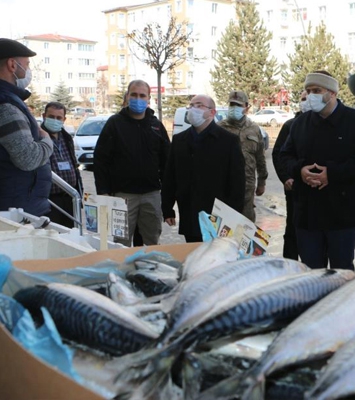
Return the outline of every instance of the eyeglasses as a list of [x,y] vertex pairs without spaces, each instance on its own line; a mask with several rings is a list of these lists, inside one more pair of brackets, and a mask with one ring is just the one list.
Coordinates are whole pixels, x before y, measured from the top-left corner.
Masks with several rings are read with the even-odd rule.
[[211,107],[209,107],[201,103],[194,103],[196,104],[191,104],[185,108],[188,110],[194,108],[200,109],[198,108],[204,108],[202,107],[209,109],[214,109]]

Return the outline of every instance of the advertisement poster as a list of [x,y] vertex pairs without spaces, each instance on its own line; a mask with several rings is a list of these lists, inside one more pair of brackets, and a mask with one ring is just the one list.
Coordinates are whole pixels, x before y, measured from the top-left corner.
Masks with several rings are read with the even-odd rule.
[[95,233],[100,233],[100,206],[107,206],[108,230],[108,236],[116,236],[124,239],[128,239],[128,218],[127,207],[125,199],[117,197],[96,195],[85,193],[84,198],[85,226],[87,231]]
[[218,236],[225,237],[234,237],[240,244],[240,249],[244,251],[245,254],[257,256],[266,253],[270,239],[270,235],[257,226],[247,218],[218,199],[215,199],[214,205],[210,219],[216,229]]

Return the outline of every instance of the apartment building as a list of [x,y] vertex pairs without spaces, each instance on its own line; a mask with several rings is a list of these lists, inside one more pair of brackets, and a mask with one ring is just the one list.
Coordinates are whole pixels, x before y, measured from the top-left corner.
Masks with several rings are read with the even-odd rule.
[[62,82],[68,87],[74,101],[95,103],[96,99],[97,76],[96,57],[95,48],[96,42],[82,39],[54,34],[41,34],[43,35],[25,36],[18,40],[38,54],[31,59],[31,67],[33,76],[32,83],[32,87],[45,103],[51,99],[51,93],[53,93],[58,85]]
[[[187,49],[186,61],[176,69],[176,87],[173,91],[168,74],[164,74],[162,78],[163,92],[168,95],[173,92],[181,94],[205,93],[214,95],[210,84],[210,71],[214,64],[214,56],[218,41],[225,30],[229,20],[236,17],[235,5],[245,0],[158,0],[147,2],[127,0],[127,5],[103,11],[106,17],[107,25],[108,55],[108,93],[112,95],[117,92],[118,88],[127,84],[130,80],[139,78],[147,81],[155,92],[157,79],[156,72],[138,60],[132,53],[125,35],[135,29],[140,30],[149,22],[158,22],[164,29],[171,16],[177,17],[177,21],[188,21],[188,28],[193,32],[191,41]],[[333,35],[335,44],[350,61],[355,67],[355,0],[311,0],[256,0],[256,5],[265,26],[273,35],[271,42],[271,55],[275,56],[280,64],[289,62],[287,55],[294,53],[294,43],[300,40],[301,36],[307,33],[310,23],[312,27],[311,34],[322,21],[326,24],[327,31]]]
[[186,50],[186,61],[175,69],[174,86],[171,82],[172,80],[168,72],[162,75],[162,91],[167,95],[174,93],[185,95],[200,93],[212,93],[210,82],[210,70],[214,62],[214,54],[218,40],[229,21],[235,14],[234,0],[160,0],[147,3],[114,8],[104,11],[107,22],[108,58],[108,66],[109,94],[114,95],[123,86],[133,79],[142,79],[147,81],[152,88],[153,97],[156,90],[157,82],[156,72],[138,60],[131,50],[133,45],[127,42],[126,35],[136,29],[143,29],[147,23],[158,22],[164,30],[166,28],[171,16],[175,17],[178,21],[188,21],[188,30],[192,32],[191,39]]

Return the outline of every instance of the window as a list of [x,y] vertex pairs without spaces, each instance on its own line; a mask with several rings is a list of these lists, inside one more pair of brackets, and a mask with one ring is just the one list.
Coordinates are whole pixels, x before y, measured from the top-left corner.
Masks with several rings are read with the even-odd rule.
[[116,54],[111,54],[110,57],[110,65],[111,65],[115,66],[116,64]]
[[176,0],[175,3],[175,11],[177,12],[181,12],[182,10],[182,1],[180,0]]
[[175,77],[176,83],[182,83],[182,77],[183,75],[181,69],[180,71],[176,71],[175,73]]
[[128,14],[128,19],[130,23],[134,23],[136,19],[135,17],[135,13],[133,12],[132,12]]
[[78,46],[78,50],[81,51],[90,51],[90,52],[94,51],[94,47],[93,45],[85,44],[79,44]]
[[52,93],[51,92],[51,88],[50,87],[46,87],[45,89],[45,93],[48,94]]
[[44,49],[48,49],[49,47],[49,43],[48,42],[44,42]]
[[325,20],[326,18],[326,6],[321,6],[319,7],[319,11],[320,19],[321,19]]
[[79,94],[91,94],[95,92],[95,88],[89,87],[79,87]]
[[117,84],[116,79],[116,75],[114,74],[112,74],[110,78],[110,82],[112,86],[116,86]]
[[193,58],[193,49],[192,47],[188,47],[187,50],[187,59],[192,60]]
[[44,59],[44,63],[47,64],[51,63],[50,62],[50,58],[49,57],[45,57]]
[[67,64],[70,65],[72,65],[73,61],[73,59],[72,58],[68,58],[67,60]]
[[348,37],[349,47],[353,48],[355,45],[355,32],[352,32],[348,34]]
[[171,5],[167,5],[167,15],[169,19],[172,15],[172,9]]
[[87,66],[94,65],[94,59],[89,59],[81,58],[83,59],[79,59],[79,65],[85,65]]
[[212,13],[217,14],[217,8],[218,4],[216,3],[212,3]]
[[118,48],[120,49],[124,49],[125,47],[125,38],[124,34],[118,34]]
[[299,21],[303,20],[307,20],[307,9],[305,8],[299,8],[297,9],[293,9],[292,12],[292,16],[293,20],[298,22]]
[[93,79],[95,78],[95,74],[93,73],[80,73],[78,75],[80,80],[81,79]]
[[187,34],[189,34],[193,32],[194,25],[193,23],[189,23],[186,28],[187,30]]
[[211,57],[212,59],[216,59],[217,53],[218,52],[214,49],[212,49],[211,52]]
[[351,15],[355,15],[355,2],[351,2],[350,4],[349,2],[350,14]]
[[73,44],[69,43],[67,45],[67,50],[72,50],[72,45]]
[[267,13],[267,22],[272,22],[273,18],[273,10],[268,10]]
[[280,47],[281,49],[285,49],[286,48],[287,38],[285,37],[281,37],[280,40]]
[[193,80],[193,72],[192,71],[188,71],[188,83],[190,83],[191,84]]
[[72,94],[73,92],[73,87],[69,87],[69,93]]
[[193,8],[194,4],[194,0],[188,0],[188,8]]
[[50,72],[45,72],[45,79],[50,79]]
[[124,69],[126,65],[125,60],[125,55],[120,55],[119,58],[119,69]]
[[217,27],[216,26],[212,26],[211,29],[211,34],[212,36],[216,36],[217,31]]
[[73,79],[73,73],[68,73],[68,79]]
[[118,16],[118,22],[117,24],[119,28],[124,29],[126,25],[125,20],[125,14],[123,13],[119,13]]
[[281,9],[281,22],[284,26],[285,23],[287,23],[288,15],[287,10],[283,9],[282,11]]
[[114,24],[115,22],[115,15],[116,14],[112,13],[110,15],[110,24]]

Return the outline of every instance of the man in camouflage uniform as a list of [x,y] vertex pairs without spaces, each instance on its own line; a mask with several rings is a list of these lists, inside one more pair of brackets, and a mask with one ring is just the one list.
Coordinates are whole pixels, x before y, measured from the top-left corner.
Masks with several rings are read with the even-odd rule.
[[263,138],[259,126],[250,120],[246,115],[248,108],[248,96],[242,91],[233,90],[229,96],[229,106],[227,119],[217,123],[233,133],[239,136],[241,142],[242,150],[245,160],[245,171],[246,177],[245,198],[243,211],[243,215],[255,223],[256,216],[254,209],[254,194],[260,196],[264,193],[266,181],[268,174],[266,164],[264,145]]

